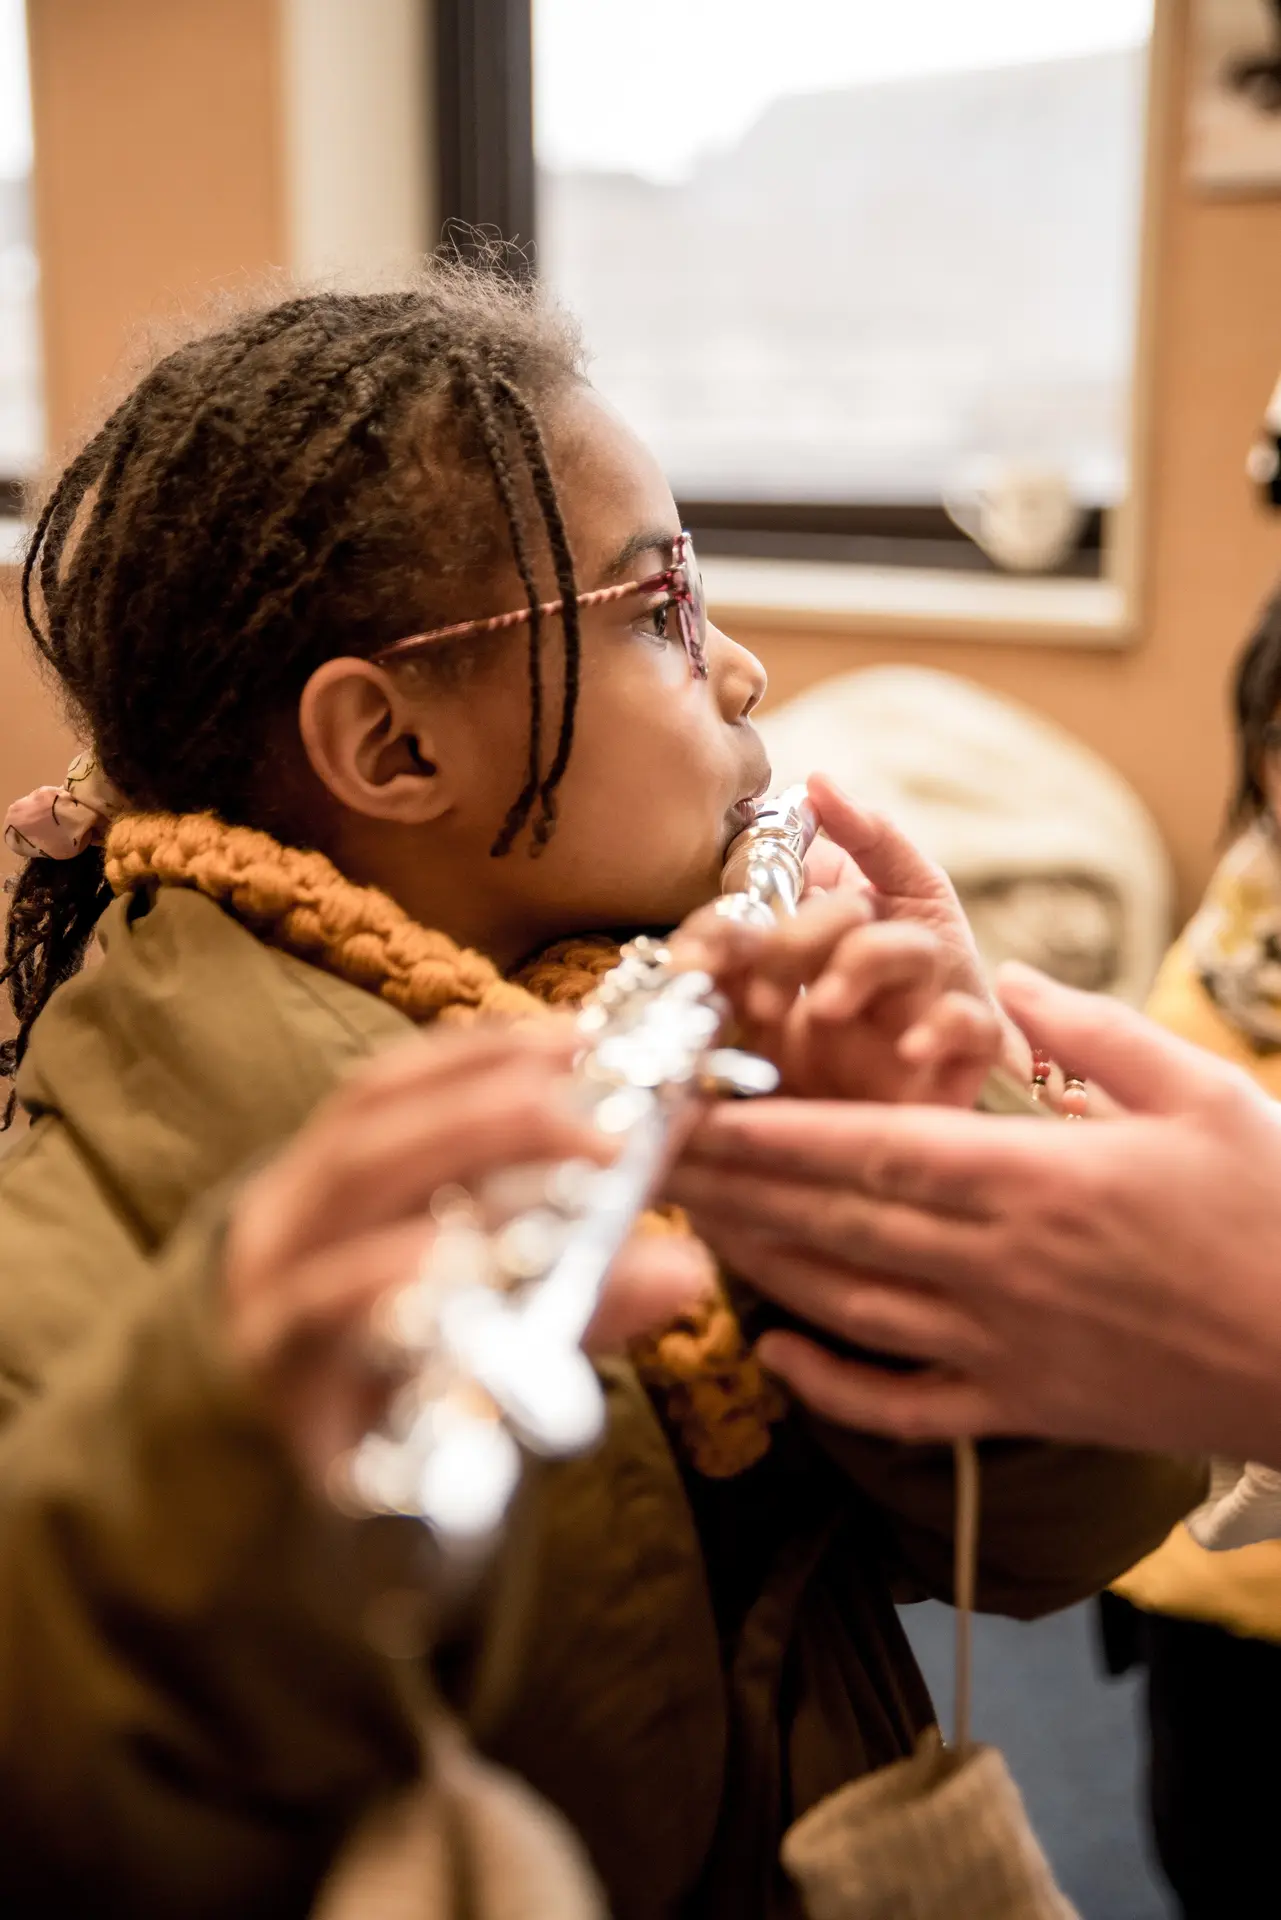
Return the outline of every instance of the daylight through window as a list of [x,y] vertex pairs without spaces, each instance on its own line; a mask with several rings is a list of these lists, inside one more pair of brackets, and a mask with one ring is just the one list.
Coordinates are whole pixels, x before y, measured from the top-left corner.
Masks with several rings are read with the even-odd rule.
[[1128,406],[1136,319],[1145,89],[1152,0],[1079,0],[1074,7],[1028,7],[1025,0],[788,0],[650,0],[644,13],[594,0],[534,0],[539,266],[584,321],[597,381],[661,455],[679,497],[721,501],[939,503],[993,461],[1033,461],[1063,473],[1081,505],[1107,508],[1126,492]]

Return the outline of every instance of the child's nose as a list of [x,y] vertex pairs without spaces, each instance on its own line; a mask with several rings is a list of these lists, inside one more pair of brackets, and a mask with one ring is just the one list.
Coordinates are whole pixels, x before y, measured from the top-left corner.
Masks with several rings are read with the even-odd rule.
[[709,624],[708,631],[708,648],[720,704],[725,718],[732,723],[746,719],[760,703],[767,689],[768,677],[763,664],[751,651]]

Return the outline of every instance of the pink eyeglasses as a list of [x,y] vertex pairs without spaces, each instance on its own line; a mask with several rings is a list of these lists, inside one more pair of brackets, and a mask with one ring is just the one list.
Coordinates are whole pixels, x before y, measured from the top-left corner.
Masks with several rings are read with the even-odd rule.
[[[706,645],[707,616],[703,586],[689,533],[684,531],[674,541],[671,566],[653,576],[575,595],[576,605],[587,609],[633,596],[667,595],[667,602],[675,608],[691,673],[697,678],[707,678]],[[437,642],[470,635],[496,632],[530,622],[533,610],[529,606],[486,618],[468,620],[401,639],[380,650],[372,657],[379,662],[396,659]],[[552,617],[564,611],[564,598],[541,604],[538,611],[541,617]]]

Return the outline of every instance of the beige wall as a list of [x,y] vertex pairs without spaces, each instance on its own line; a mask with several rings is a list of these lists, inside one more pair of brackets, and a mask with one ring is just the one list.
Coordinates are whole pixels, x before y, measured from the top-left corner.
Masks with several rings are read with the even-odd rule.
[[283,260],[283,144],[278,126],[279,62],[274,6],[265,0],[36,0],[28,6],[37,161],[37,227],[43,279],[47,401],[54,446],[93,408],[101,386],[142,322],[207,292],[211,285]]
[[[36,186],[47,409],[52,447],[62,448],[79,423],[93,416],[148,318],[175,314],[217,285],[283,260],[283,146],[278,130],[279,60],[274,6],[264,0],[33,0],[28,7],[37,162]],[[0,574],[0,800],[59,775],[70,751],[56,708],[28,665],[17,610],[17,584],[11,569]]]
[[[1141,642],[1127,654],[1105,655],[924,638],[911,643],[738,629],[765,657],[778,698],[824,675],[894,657],[956,670],[1041,708],[1110,757],[1151,806],[1175,854],[1185,901],[1205,877],[1227,781],[1228,737],[1223,718],[1225,672],[1255,606],[1281,568],[1281,526],[1256,509],[1242,476],[1243,455],[1281,365],[1281,199],[1211,204],[1191,196],[1179,180],[1180,113],[1173,112],[1163,160],[1153,336],[1156,354],[1147,605]],[[59,435],[88,409],[133,330],[154,310],[285,256],[276,8],[269,0],[41,0],[31,10],[51,415]],[[59,771],[62,746],[7,627],[0,626],[0,789],[5,795]],[[1160,0],[1174,8],[1179,42],[1185,0]]]

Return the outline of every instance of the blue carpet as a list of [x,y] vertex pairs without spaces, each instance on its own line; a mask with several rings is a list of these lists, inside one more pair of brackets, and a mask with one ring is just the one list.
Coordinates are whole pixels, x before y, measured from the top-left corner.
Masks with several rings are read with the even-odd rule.
[[[1031,1625],[987,1616],[975,1621],[974,1732],[1002,1750],[1022,1793],[1033,1824],[1063,1888],[1085,1920],[1168,1920],[1175,1909],[1148,1862],[1140,1811],[1139,1677],[1105,1678],[1095,1648],[1091,1608],[1080,1607]],[[903,1608],[903,1619],[947,1732],[951,1721],[953,1616],[949,1608],[934,1603]]]

